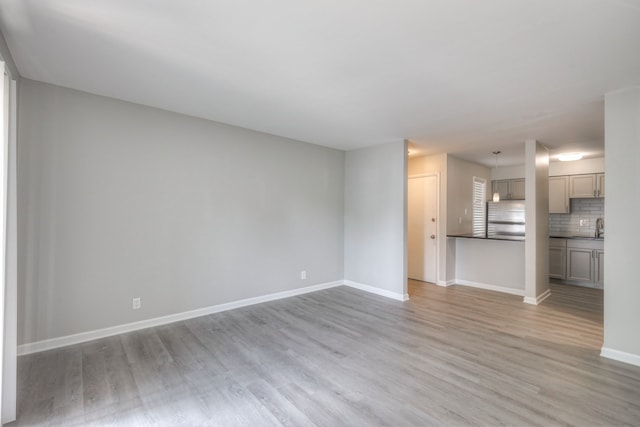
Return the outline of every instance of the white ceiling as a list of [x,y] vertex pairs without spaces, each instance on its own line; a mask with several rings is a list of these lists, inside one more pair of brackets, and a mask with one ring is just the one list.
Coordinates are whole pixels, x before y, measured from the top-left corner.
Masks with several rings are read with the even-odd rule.
[[573,145],[602,156],[604,136],[603,99],[605,92],[640,85],[640,0],[372,0],[272,1],[82,0],[3,0],[0,4],[0,25],[21,75],[28,78],[336,148],[347,150],[410,138],[414,154],[449,152],[493,165],[491,151],[520,145],[527,138],[538,139],[557,152]]

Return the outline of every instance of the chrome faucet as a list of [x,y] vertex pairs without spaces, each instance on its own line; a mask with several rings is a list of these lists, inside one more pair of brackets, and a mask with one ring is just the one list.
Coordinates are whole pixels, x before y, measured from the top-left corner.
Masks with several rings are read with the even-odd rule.
[[600,238],[604,230],[604,222],[603,218],[599,217],[601,218],[597,218],[596,223],[595,236],[596,238]]

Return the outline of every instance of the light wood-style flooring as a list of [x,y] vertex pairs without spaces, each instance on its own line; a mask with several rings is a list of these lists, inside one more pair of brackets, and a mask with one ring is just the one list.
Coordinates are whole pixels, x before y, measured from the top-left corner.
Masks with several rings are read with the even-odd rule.
[[520,297],[459,286],[444,288],[412,281],[410,285],[411,300],[403,303],[345,287],[340,287],[31,355],[19,357],[19,404],[17,425],[244,426],[319,426],[490,425],[543,426],[640,425],[640,368],[599,357],[602,340],[602,291],[554,284],[551,297],[540,306],[525,305]]

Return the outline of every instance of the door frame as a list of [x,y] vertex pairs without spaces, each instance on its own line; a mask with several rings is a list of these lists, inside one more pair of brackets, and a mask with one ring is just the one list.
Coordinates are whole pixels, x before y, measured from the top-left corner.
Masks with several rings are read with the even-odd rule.
[[[436,279],[435,284],[442,286],[441,283],[440,271],[441,249],[442,242],[446,242],[446,240],[441,239],[443,233],[446,234],[446,228],[443,231],[443,225],[445,228],[447,223],[443,221],[444,215],[440,208],[441,207],[440,190],[440,172],[434,172],[430,173],[425,173],[408,175],[407,180],[412,179],[430,177],[436,177],[436,210],[437,214],[436,229],[436,248],[435,275]],[[408,198],[407,196],[406,207],[406,216],[405,220],[408,224],[409,207],[408,209]],[[408,236],[406,242],[406,249],[408,255]]]

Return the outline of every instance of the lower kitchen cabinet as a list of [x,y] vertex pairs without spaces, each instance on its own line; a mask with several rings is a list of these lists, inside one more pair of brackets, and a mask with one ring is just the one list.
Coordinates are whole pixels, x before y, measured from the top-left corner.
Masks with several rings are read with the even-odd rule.
[[567,239],[567,255],[566,280],[583,282],[587,285],[602,285],[604,273],[604,249],[602,240],[591,240]]
[[593,251],[592,249],[569,247],[568,249],[568,272],[567,279],[572,280],[576,280],[590,282],[594,282],[594,262]]
[[549,238],[549,275],[551,278],[562,279],[566,279],[566,239],[560,238]]
[[604,250],[596,250],[596,263],[595,284],[602,286],[604,283]]
[[550,278],[562,280],[570,284],[580,285],[590,287],[602,288],[604,281],[604,244],[603,240],[586,239],[554,238],[549,238],[549,274]]

